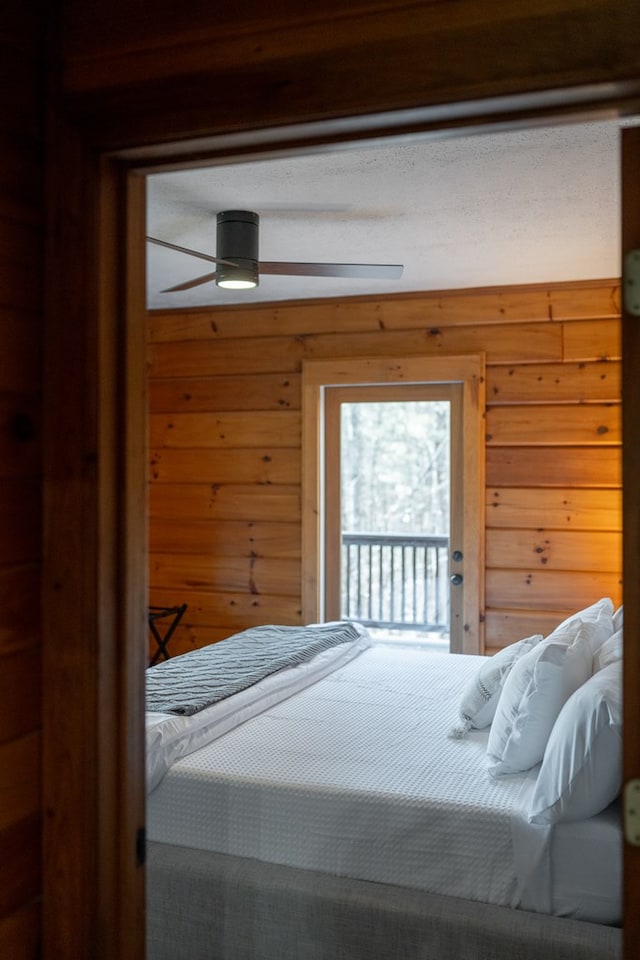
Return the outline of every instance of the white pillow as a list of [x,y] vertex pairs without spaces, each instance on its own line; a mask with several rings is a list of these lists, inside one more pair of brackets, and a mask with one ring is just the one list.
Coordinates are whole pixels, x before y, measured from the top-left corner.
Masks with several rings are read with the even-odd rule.
[[517,773],[529,769],[542,760],[547,741],[560,710],[569,697],[592,674],[594,653],[613,632],[613,603],[608,597],[567,618],[545,639],[516,663],[506,680],[499,699],[487,746],[490,773],[495,776]]
[[619,629],[599,647],[594,656],[593,663],[593,672],[596,673],[612,663],[622,660],[623,656],[623,630]]
[[615,631],[621,630],[623,626],[623,606],[621,605],[615,612],[613,616],[613,622]]
[[464,689],[458,708],[460,720],[449,733],[452,738],[463,738],[470,728],[482,729],[490,725],[494,716],[499,696],[506,678],[516,661],[530,650],[542,640],[542,634],[537,634],[518,641],[509,645],[490,657],[486,658]]
[[622,781],[622,662],[618,660],[603,668],[574,693],[561,710],[550,736],[533,794],[528,817],[533,823],[553,823],[561,821],[586,819],[606,808],[620,793]]
[[616,629],[613,622],[614,607],[611,598],[604,598],[563,620],[546,639],[548,640],[567,637],[574,640],[581,627],[586,626],[588,631],[588,639],[591,644],[594,654],[602,643],[612,635]]

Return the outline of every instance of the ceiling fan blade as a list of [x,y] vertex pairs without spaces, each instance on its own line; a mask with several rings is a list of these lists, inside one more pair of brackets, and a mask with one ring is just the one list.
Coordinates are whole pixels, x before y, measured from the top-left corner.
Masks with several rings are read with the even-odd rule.
[[232,266],[236,265],[230,261],[221,259],[187,248],[159,239],[148,236],[146,238],[148,242],[204,260],[208,262],[226,264]]
[[294,262],[276,262],[260,261],[259,266],[260,274],[266,274],[290,276],[320,276],[343,278],[383,279],[397,279],[401,277],[403,272],[403,265],[395,264],[365,264]]
[[185,282],[176,285],[161,291],[161,293],[182,291],[187,290],[210,281],[215,280],[216,274],[217,273],[213,272]]

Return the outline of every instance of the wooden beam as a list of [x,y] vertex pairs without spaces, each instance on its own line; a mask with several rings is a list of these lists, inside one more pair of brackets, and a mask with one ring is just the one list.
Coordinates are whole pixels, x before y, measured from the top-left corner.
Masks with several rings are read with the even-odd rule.
[[[107,9],[89,8],[79,0],[66,0],[64,91],[82,125],[104,145],[114,149],[206,137],[212,133],[237,134],[250,129],[333,122],[333,129],[316,130],[317,139],[344,139],[347,128],[355,135],[376,135],[391,122],[416,130],[449,128],[586,108],[596,109],[640,95],[637,72],[638,6],[631,0],[618,3],[614,17],[608,0],[532,0],[524,6],[517,0],[488,4],[482,0],[456,0],[452,3],[414,2],[355,3],[336,11],[335,1],[322,0],[306,12],[299,4],[279,3],[267,13],[251,5],[241,17],[216,5],[163,6],[157,21],[142,14],[143,2],[112,2]],[[376,84],[370,82],[371,64],[376,63]],[[296,141],[296,132],[289,131],[289,143]]]

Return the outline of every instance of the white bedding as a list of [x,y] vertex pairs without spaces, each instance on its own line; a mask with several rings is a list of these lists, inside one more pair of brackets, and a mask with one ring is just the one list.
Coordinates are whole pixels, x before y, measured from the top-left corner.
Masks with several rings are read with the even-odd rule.
[[153,712],[146,713],[146,769],[147,793],[153,791],[174,762],[228,732],[247,720],[320,679],[330,672],[344,665],[372,644],[370,636],[363,626],[354,624],[358,632],[356,639],[325,650],[307,661],[271,674],[257,683],[190,716]]
[[225,853],[338,875],[384,882],[462,898],[612,923],[620,920],[620,852],[612,838],[619,826],[611,810],[584,824],[563,824],[555,828],[528,825],[525,813],[536,773],[493,780],[486,772],[486,731],[472,731],[466,740],[448,738],[460,691],[480,661],[479,657],[432,654],[379,644],[356,655],[340,668],[266,709],[270,693],[263,691],[257,701],[262,712],[246,723],[246,703],[233,721],[227,714],[213,723],[217,739],[203,747],[203,723],[176,746],[175,726],[197,718],[163,718],[151,727],[168,748],[157,769],[167,767],[176,751],[194,750],[175,762],[148,800],[148,835],[151,840]]

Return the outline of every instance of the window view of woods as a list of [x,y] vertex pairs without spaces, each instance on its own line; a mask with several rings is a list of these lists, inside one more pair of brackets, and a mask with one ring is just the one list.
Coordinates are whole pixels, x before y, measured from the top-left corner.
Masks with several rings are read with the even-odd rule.
[[449,589],[448,566],[450,523],[450,402],[434,401],[371,402],[343,403],[341,407],[341,616],[360,620],[375,632],[405,640],[447,641],[449,625]]

